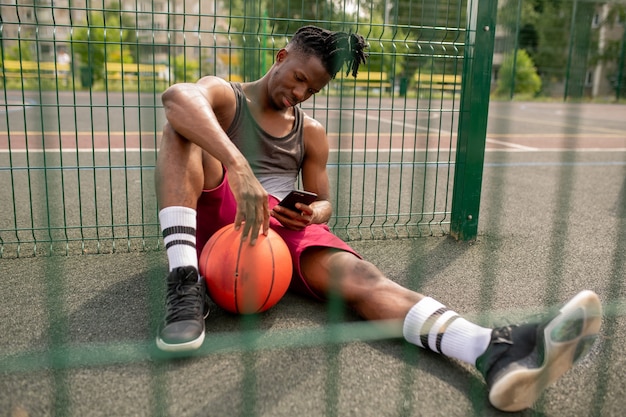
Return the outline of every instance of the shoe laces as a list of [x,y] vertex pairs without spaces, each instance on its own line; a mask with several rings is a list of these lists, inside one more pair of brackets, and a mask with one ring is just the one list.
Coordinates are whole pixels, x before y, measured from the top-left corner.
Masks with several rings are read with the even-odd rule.
[[495,344],[507,344],[512,345],[513,343],[512,334],[513,328],[518,327],[515,325],[510,325],[501,327],[494,329],[492,333],[492,337],[491,341]]
[[171,272],[178,274],[177,279],[169,281],[166,300],[167,311],[166,316],[166,323],[185,320],[196,320],[201,319],[203,315],[202,310],[203,304],[202,283],[197,281],[197,274],[192,270],[187,271],[181,270]]

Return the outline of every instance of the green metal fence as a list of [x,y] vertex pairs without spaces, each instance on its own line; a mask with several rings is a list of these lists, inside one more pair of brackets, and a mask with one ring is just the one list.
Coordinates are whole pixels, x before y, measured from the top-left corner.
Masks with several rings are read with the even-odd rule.
[[[326,126],[332,150],[329,168],[334,194],[335,214],[331,226],[345,240],[448,234],[452,218],[453,182],[462,183],[469,174],[470,202],[459,196],[457,224],[465,238],[475,237],[480,193],[481,145],[484,141],[493,32],[483,30],[484,25],[493,25],[494,17],[480,16],[481,10],[457,0],[439,4],[400,2],[356,2],[345,7],[334,2],[270,2],[261,10],[258,2],[172,1],[167,2],[117,1],[107,3],[90,1],[2,3],[0,79],[3,85],[0,153],[3,208],[0,221],[0,254],[5,257],[49,253],[96,253],[160,247],[152,178],[156,151],[164,119],[159,95],[170,83],[195,80],[203,75],[216,75],[235,81],[255,79],[271,66],[274,55],[298,26],[308,23],[362,33],[370,44],[370,60],[357,79],[341,76],[302,108]],[[458,139],[464,151],[469,140],[476,142],[473,164],[455,172]],[[480,45],[481,56],[470,55],[475,43]],[[476,22],[487,17],[488,24]],[[464,224],[471,217],[469,230]]]
[[[38,253],[103,252],[160,247],[151,177],[163,119],[159,95],[170,83],[193,80],[209,74],[237,81],[255,79],[271,66],[274,55],[299,25],[309,23],[363,33],[370,44],[370,61],[357,80],[341,76],[302,108],[326,125],[332,149],[330,168],[335,208],[332,229],[345,240],[449,234],[465,240],[476,237],[489,92],[505,98],[541,96],[569,99],[623,97],[626,55],[625,7],[619,2],[572,1],[542,6],[519,0],[470,4],[457,0],[439,3],[375,1],[340,4],[329,2],[259,2],[177,1],[159,2],[115,1],[2,2],[0,77],[3,85],[0,127],[0,151],[3,206],[0,233],[0,256],[11,256]],[[494,31],[496,7],[500,25]]]

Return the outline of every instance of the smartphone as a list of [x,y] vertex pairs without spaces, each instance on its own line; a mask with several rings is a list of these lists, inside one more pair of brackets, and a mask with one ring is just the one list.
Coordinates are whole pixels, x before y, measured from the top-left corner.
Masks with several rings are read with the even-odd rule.
[[304,204],[309,205],[316,200],[317,194],[310,192],[299,190],[293,190],[281,201],[279,203],[280,206],[287,208],[293,211],[298,211],[295,205],[297,202]]

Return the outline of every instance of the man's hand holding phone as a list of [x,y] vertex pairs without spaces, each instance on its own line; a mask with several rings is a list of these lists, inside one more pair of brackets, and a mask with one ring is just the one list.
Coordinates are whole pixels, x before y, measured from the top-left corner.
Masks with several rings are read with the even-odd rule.
[[295,190],[289,194],[277,205],[272,209],[272,216],[279,220],[281,224],[287,228],[294,230],[302,230],[311,223],[313,219],[314,211],[311,205],[317,198],[317,194],[305,191]]

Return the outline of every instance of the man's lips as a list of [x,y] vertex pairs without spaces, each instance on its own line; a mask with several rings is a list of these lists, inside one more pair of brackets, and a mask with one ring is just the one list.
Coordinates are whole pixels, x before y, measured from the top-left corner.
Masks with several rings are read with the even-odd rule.
[[283,97],[283,104],[287,107],[293,107],[295,104],[295,102],[292,102],[289,98],[285,97]]

